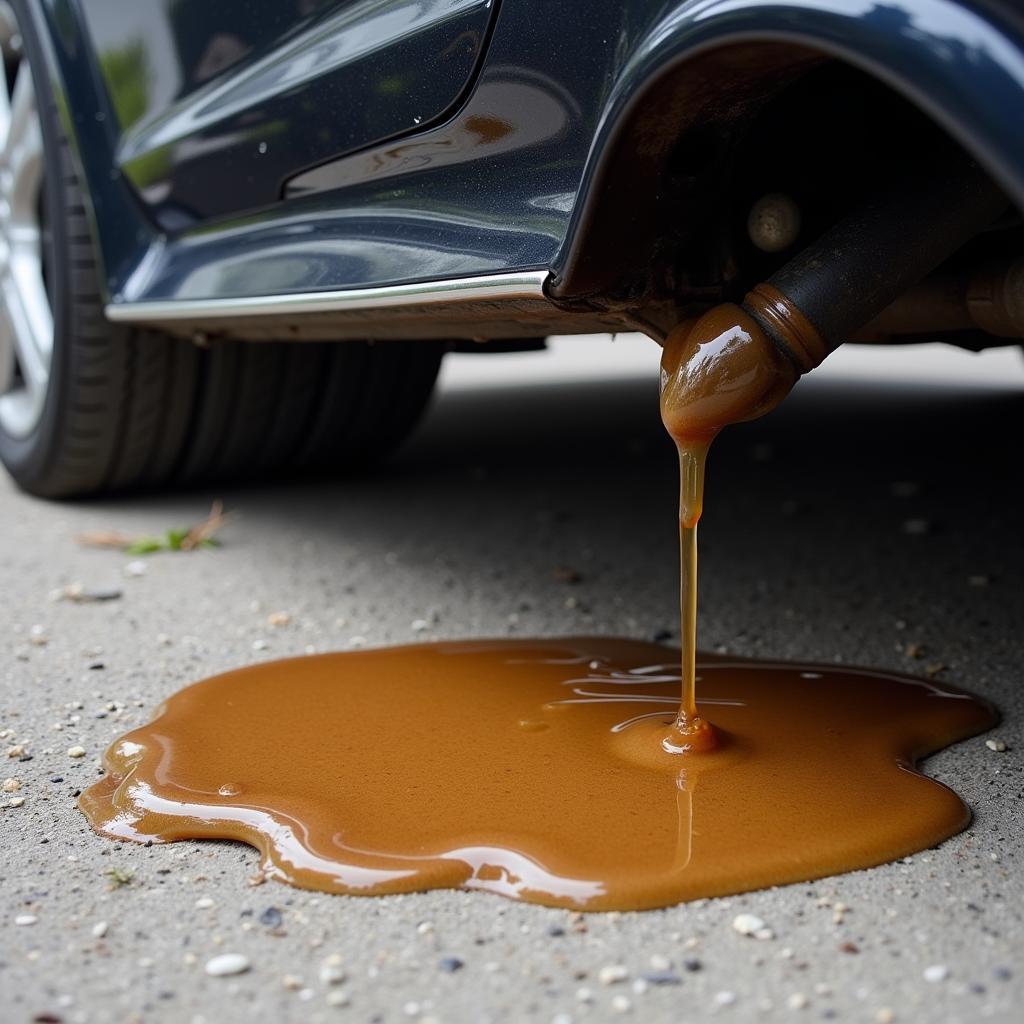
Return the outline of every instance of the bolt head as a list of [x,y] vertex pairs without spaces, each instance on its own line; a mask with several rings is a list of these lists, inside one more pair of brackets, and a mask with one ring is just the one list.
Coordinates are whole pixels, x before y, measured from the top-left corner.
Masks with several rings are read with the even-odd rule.
[[799,206],[791,197],[784,193],[768,193],[756,201],[751,208],[748,218],[748,234],[753,244],[763,252],[772,253],[782,252],[790,248],[796,241],[799,235],[801,226],[801,216]]

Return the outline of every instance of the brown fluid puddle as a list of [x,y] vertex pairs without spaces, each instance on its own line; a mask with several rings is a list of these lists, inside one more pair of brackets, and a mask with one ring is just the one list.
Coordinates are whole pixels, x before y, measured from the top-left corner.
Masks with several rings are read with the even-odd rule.
[[202,681],[170,697],[156,721],[122,737],[107,754],[108,775],[82,794],[81,805],[97,831],[122,839],[164,841],[207,837],[244,840],[260,850],[269,873],[295,885],[344,893],[377,894],[446,887],[485,890],[528,901],[590,910],[642,908],[803,880],[878,864],[937,843],[967,825],[970,812],[951,790],[913,770],[917,758],[990,727],[995,718],[988,705],[945,685],[857,669],[699,658],[699,711],[715,723],[718,745],[709,753],[668,754],[659,741],[678,710],[680,678],[677,651],[635,640],[581,639],[450,643],[308,657],[253,666]]
[[[643,642],[594,638],[450,643],[311,657],[254,666],[202,681],[171,697],[154,723],[127,734],[107,752],[107,776],[83,793],[80,804],[97,832],[132,841],[235,838],[259,848],[267,872],[294,885],[352,894],[381,894],[435,888],[481,889],[528,901],[584,909],[637,909],[809,879],[878,864],[933,845],[966,826],[971,813],[951,790],[913,770],[920,757],[993,726],[997,716],[988,704],[948,686],[867,670],[696,657],[697,543],[707,449],[723,426],[766,413],[788,393],[799,372],[742,308],[726,305],[674,330],[665,343],[661,383],[662,418],[680,453],[681,654]],[[789,314],[798,347],[814,342],[813,328]]]

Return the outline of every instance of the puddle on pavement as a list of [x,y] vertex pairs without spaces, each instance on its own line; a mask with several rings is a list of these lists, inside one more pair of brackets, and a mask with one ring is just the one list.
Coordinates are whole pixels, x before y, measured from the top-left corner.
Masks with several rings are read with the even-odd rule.
[[446,643],[306,657],[257,665],[204,680],[170,697],[153,722],[119,739],[106,755],[106,776],[82,794],[81,805],[94,829],[113,838],[158,842],[202,838],[238,839],[259,848],[267,874],[299,886],[356,895],[450,887],[482,890],[532,902],[590,910],[645,908],[815,878],[883,863],[935,844],[966,826],[971,812],[951,790],[914,770],[920,757],[993,726],[996,713],[983,702],[948,685],[862,669],[696,657],[696,542],[706,451],[721,426],[768,411],[787,393],[797,375],[748,323],[727,313],[675,331],[666,343],[662,377],[662,416],[680,451],[681,654],[640,641],[594,638]]
[[802,880],[882,863],[932,845],[965,826],[970,812],[952,791],[911,768],[918,757],[988,727],[993,715],[983,704],[942,684],[853,669],[716,660],[698,662],[700,715],[713,722],[718,742],[709,754],[667,753],[659,741],[679,707],[679,669],[674,650],[638,641],[583,638],[566,640],[447,643],[305,657],[253,666],[202,681],[172,696],[155,722],[127,734],[108,752],[107,775],[82,795],[82,806],[94,826],[108,836],[141,841],[204,838],[240,839],[258,848],[271,875],[304,887],[364,895],[444,887],[480,889],[541,903],[587,909],[641,908]]

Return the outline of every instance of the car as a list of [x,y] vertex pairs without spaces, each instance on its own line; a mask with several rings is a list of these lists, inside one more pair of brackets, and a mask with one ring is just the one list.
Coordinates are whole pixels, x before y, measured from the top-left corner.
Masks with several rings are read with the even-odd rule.
[[[969,347],[1019,343],[1024,331],[1024,272],[1019,211],[1024,207],[1024,16],[1015,0],[650,0],[584,4],[556,0],[6,0],[0,4],[0,40],[7,84],[0,100],[0,457],[19,486],[39,496],[64,497],[249,475],[358,467],[384,455],[408,434],[427,403],[445,350],[533,347],[550,334],[641,330],[660,341],[674,325],[769,280],[880,188],[906,200],[907,215],[873,271],[901,284],[870,323],[842,322],[843,340],[943,339]],[[1006,209],[935,246],[913,201],[919,184],[964,159],[1002,193]],[[843,283],[844,253],[825,259],[826,286]],[[903,253],[915,272],[897,273]]]

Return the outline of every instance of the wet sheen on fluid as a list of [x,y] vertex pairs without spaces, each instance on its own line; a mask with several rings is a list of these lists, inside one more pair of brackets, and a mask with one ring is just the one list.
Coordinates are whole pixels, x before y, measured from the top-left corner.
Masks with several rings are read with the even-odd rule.
[[107,775],[82,795],[82,806],[95,828],[108,836],[131,840],[238,839],[258,847],[270,875],[300,886],[361,895],[450,887],[484,890],[534,902],[587,909],[642,908],[812,878],[884,862],[934,844],[965,826],[970,814],[954,792],[912,770],[918,757],[988,727],[993,715],[985,705],[944,685],[852,669],[699,659],[699,712],[714,721],[719,743],[711,753],[672,755],[659,742],[679,706],[678,653],[637,640],[584,639],[447,643],[307,657],[252,666],[199,682],[169,698],[157,720],[122,737],[107,754]]

